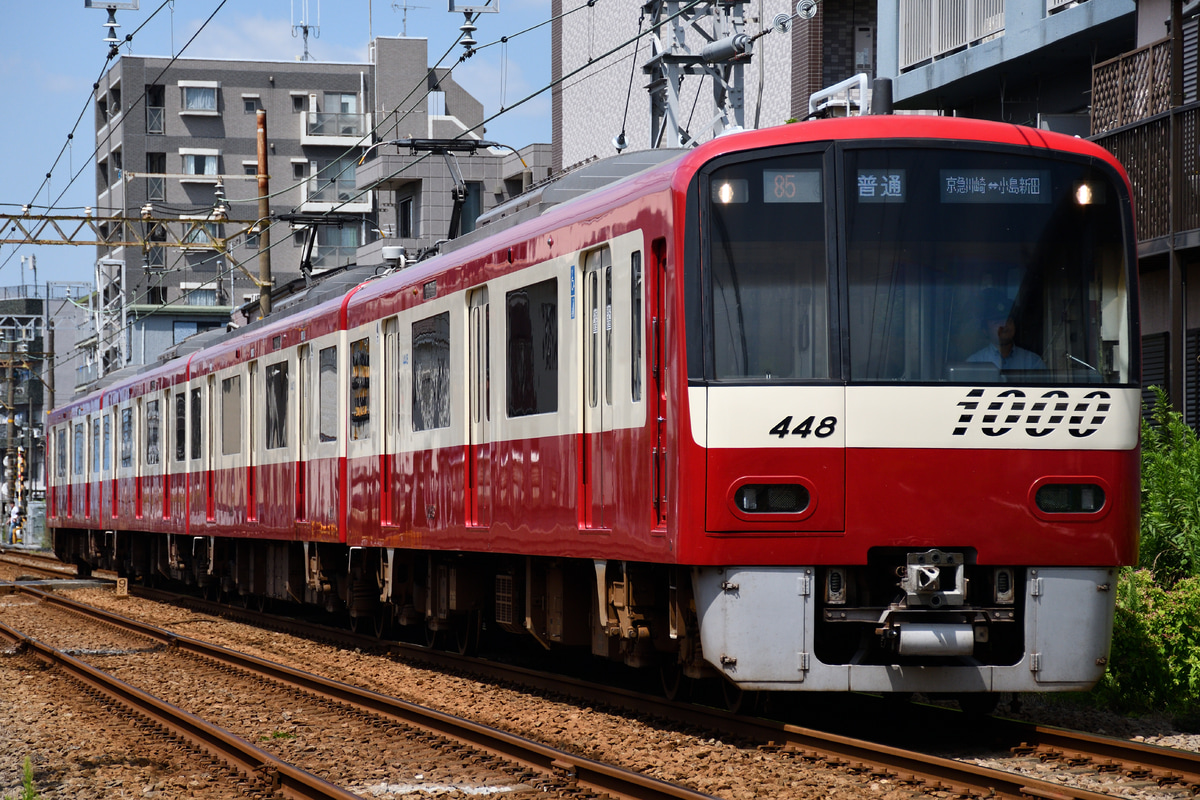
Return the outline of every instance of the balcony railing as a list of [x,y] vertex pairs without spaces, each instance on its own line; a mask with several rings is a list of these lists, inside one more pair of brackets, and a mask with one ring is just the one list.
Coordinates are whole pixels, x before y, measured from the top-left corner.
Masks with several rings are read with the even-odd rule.
[[904,70],[929,60],[941,57],[1003,32],[1005,27],[1005,0],[900,0],[899,44],[900,69]]
[[311,136],[362,136],[367,129],[364,121],[366,115],[347,113],[323,112],[312,112],[307,115],[307,134]]
[[1091,125],[1092,136],[1096,136],[1170,110],[1171,55],[1170,38],[1159,41],[1093,66]]
[[146,122],[147,128],[147,134],[163,134],[165,131],[165,108],[161,107],[148,106]]
[[312,268],[324,270],[356,263],[357,247],[343,246],[317,245],[314,249],[312,256]]
[[[1112,152],[1126,169],[1134,192],[1134,208],[1139,241],[1145,241],[1184,231],[1200,229],[1200,116],[1200,103],[1192,103],[1138,124],[1134,124],[1092,138],[1099,144]],[[1178,231],[1172,231],[1170,213],[1170,175],[1172,170],[1179,170],[1182,176],[1181,215]],[[1180,118],[1182,164],[1174,164],[1171,156],[1170,127],[1175,114]]]
[[328,180],[320,178],[310,179],[307,185],[307,195],[304,202],[344,203],[356,198],[359,194],[355,186],[355,181],[353,177],[347,179]]

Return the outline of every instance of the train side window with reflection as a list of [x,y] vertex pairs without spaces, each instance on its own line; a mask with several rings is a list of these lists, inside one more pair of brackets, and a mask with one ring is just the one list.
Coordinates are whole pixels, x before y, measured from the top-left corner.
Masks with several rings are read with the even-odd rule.
[[85,444],[84,427],[83,423],[79,423],[74,426],[73,444],[74,448],[73,455],[73,471],[75,475],[82,475],[84,470],[84,448]]
[[288,363],[285,361],[268,365],[265,374],[266,401],[265,418],[266,449],[277,449],[287,446],[288,388]]
[[160,404],[157,399],[148,402],[146,406],[146,464],[151,465],[158,465],[160,458]]
[[175,461],[182,462],[186,456],[186,441],[187,437],[186,418],[186,396],[184,392],[179,392],[174,395],[175,401]]
[[92,470],[93,474],[99,474],[100,470],[100,423],[99,419],[93,419],[90,423],[92,435]]
[[351,343],[350,418],[350,439],[354,441],[365,440],[370,434],[370,357],[369,340],[365,338]]
[[106,413],[103,417],[103,431],[102,458],[103,468],[106,472],[111,469],[111,451],[112,429],[113,415]]
[[131,467],[133,462],[133,412],[131,408],[121,409],[121,432],[120,430],[121,443],[120,466],[123,468]]
[[201,457],[203,408],[201,388],[191,389],[191,406],[190,457],[194,459]]
[[61,428],[56,431],[55,453],[56,467],[55,465],[56,476],[60,478],[65,478],[67,474],[67,455],[66,432],[65,428]]
[[319,356],[319,442],[335,442],[338,438],[337,389],[337,347],[331,347],[320,350]]
[[413,413],[413,431],[450,427],[450,330],[449,311],[435,316],[414,322],[412,326],[413,367],[412,371],[413,381],[412,399]]
[[222,381],[221,415],[222,427],[222,451],[224,455],[238,454],[241,450],[242,418],[242,391],[240,375],[235,375]]
[[559,358],[558,354],[557,279],[550,279],[506,293],[507,415],[511,417],[557,412]]

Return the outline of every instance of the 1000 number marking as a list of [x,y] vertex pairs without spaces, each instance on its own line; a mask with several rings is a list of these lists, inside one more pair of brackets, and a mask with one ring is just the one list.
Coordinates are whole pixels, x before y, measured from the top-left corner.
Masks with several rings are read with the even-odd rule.
[[769,433],[782,439],[790,435],[795,435],[806,438],[811,434],[818,438],[826,438],[832,435],[835,431],[838,419],[832,416],[825,417],[817,424],[815,416],[809,416],[793,428],[792,426],[793,416],[787,416],[770,429]]

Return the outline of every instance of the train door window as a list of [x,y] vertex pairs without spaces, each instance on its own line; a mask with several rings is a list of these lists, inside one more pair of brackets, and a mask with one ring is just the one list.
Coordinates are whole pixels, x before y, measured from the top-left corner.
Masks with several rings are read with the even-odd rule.
[[65,478],[67,474],[67,455],[66,432],[66,428],[60,428],[56,433],[55,453],[56,463],[56,476],[60,478]]
[[412,327],[413,367],[412,405],[413,409],[413,430],[417,431],[448,427],[450,423],[450,332],[449,311],[414,323]]
[[267,365],[265,372],[265,449],[277,449],[287,446],[288,398],[288,363],[285,361]]
[[100,473],[100,419],[92,419],[90,423],[92,436],[92,473],[96,475]]
[[160,404],[158,400],[147,401],[145,417],[146,443],[146,465],[158,465],[160,458]]
[[476,423],[490,420],[490,306],[487,288],[474,291],[470,310],[471,362],[469,366],[472,378],[470,390],[471,420]]
[[297,443],[301,449],[300,460],[305,461],[303,449],[311,440],[308,424],[311,413],[310,403],[312,379],[312,363],[311,346],[303,343],[298,349],[298,377],[300,384],[299,390],[296,394],[296,420],[298,424]]
[[631,400],[638,403],[641,399],[642,388],[643,316],[643,295],[642,252],[636,251],[631,254],[630,286],[631,326],[630,350],[631,370]]
[[107,473],[111,468],[111,451],[112,425],[113,415],[106,413],[103,417],[103,430],[102,435],[103,439],[102,446],[102,458],[103,468]]
[[506,408],[509,418],[557,411],[558,387],[558,355],[557,280],[551,279],[508,292],[505,299],[506,330],[507,384]]
[[351,343],[350,420],[350,437],[353,442],[366,439],[370,433],[370,356],[369,339],[364,338]]
[[202,388],[193,388],[191,392],[191,398],[190,458],[195,459],[201,457],[203,411]]
[[242,391],[240,375],[235,375],[222,380],[221,414],[222,430],[222,454],[227,455],[241,453],[242,415]]
[[120,467],[125,468],[131,467],[133,462],[133,412],[131,408],[123,408],[121,411],[121,444]]
[[185,393],[179,392],[174,395],[175,403],[175,461],[180,462],[186,459],[187,430],[186,421],[187,406]]
[[337,347],[329,347],[321,350],[318,357],[319,381],[319,390],[318,426],[320,443],[336,441],[338,437],[338,384]]
[[395,317],[384,321],[384,330],[381,373],[384,377],[381,385],[382,389],[380,419],[385,421],[385,453],[395,453],[397,448],[393,438],[399,430],[399,400],[401,396],[398,321]]
[[74,425],[73,438],[73,471],[75,475],[82,475],[84,471],[84,450],[85,444],[84,427],[83,423],[78,423]]

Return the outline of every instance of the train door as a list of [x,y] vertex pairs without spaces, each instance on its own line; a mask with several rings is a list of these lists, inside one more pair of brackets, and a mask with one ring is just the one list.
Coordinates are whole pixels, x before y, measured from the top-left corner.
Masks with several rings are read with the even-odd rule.
[[215,375],[208,375],[207,380],[207,387],[204,393],[205,411],[202,419],[208,422],[201,431],[201,436],[204,444],[202,453],[205,488],[205,505],[206,521],[211,522],[215,520],[215,491],[214,482],[215,436],[216,426],[214,422],[216,418],[216,379]]
[[298,352],[298,376],[299,390],[296,394],[296,413],[294,419],[294,434],[297,445],[297,459],[295,465],[295,520],[308,520],[307,499],[308,466],[310,455],[309,438],[314,427],[308,417],[312,412],[308,401],[312,386],[312,375],[313,363],[311,345],[307,344],[300,345]]
[[484,287],[472,291],[469,301],[469,340],[468,344],[469,398],[469,451],[467,461],[467,524],[480,527],[489,527],[491,519],[492,483],[492,454],[490,426],[491,399],[490,372],[490,309],[488,289]]
[[247,390],[246,420],[248,425],[246,455],[245,461],[246,465],[247,520],[258,520],[257,465],[256,457],[258,446],[256,435],[258,428],[256,424],[256,417],[259,407],[257,403],[259,392],[257,384],[259,373],[258,361],[251,361],[249,367]]
[[383,446],[380,458],[380,518],[382,526],[396,524],[396,512],[399,504],[398,491],[395,478],[396,463],[401,447],[401,428],[399,416],[400,380],[399,322],[395,317],[384,321],[383,330],[382,374],[381,400],[383,405],[380,416],[383,426],[382,436]]
[[613,427],[613,291],[611,251],[606,247],[588,254],[585,261],[584,278],[584,441],[583,446],[584,526],[590,528],[605,528],[611,526],[612,520],[606,516],[612,513],[613,503],[615,458],[612,433]]

